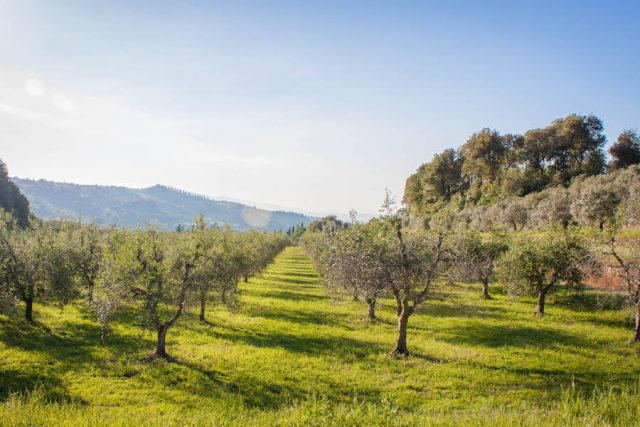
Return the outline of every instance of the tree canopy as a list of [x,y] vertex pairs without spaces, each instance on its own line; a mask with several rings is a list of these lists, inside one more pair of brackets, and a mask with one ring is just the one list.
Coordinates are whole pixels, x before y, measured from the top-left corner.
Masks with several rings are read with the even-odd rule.
[[[413,215],[430,215],[452,200],[456,203],[471,205],[493,203],[512,196],[521,196],[552,186],[568,186],[575,177],[601,174],[607,166],[603,147],[606,141],[602,121],[594,115],[581,116],[573,114],[556,120],[545,128],[529,130],[522,135],[502,134],[495,130],[486,128],[474,134],[458,150],[448,149],[434,156],[431,162],[423,164],[406,182],[404,200]],[[633,138],[627,134],[626,141]],[[625,142],[625,147],[633,144]]]

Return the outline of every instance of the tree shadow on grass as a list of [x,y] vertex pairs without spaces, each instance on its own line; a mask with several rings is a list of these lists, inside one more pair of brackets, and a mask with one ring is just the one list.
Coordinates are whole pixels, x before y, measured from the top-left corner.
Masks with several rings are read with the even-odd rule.
[[383,352],[388,352],[388,348],[384,348],[377,343],[341,336],[332,337],[320,336],[304,336],[275,332],[256,332],[238,329],[232,330],[228,328],[214,332],[215,337],[233,342],[246,344],[260,348],[281,348],[290,352],[312,356],[330,356],[345,360],[352,360],[356,358],[363,358]]
[[286,290],[281,291],[260,291],[259,296],[267,298],[273,298],[289,300],[300,301],[322,301],[330,299],[328,296],[299,292],[294,292]]
[[485,324],[471,323],[462,328],[456,327],[447,329],[443,335],[439,335],[437,339],[446,341],[455,344],[462,344],[495,348],[496,347],[536,347],[543,348],[558,345],[589,346],[588,341],[579,336],[569,334],[553,329],[543,327],[509,326],[510,325],[498,326]]
[[[93,367],[111,371],[120,364],[117,360],[105,359],[99,356],[95,350],[102,345],[100,339],[101,329],[97,324],[65,322],[54,332],[45,326],[37,325],[30,325],[16,319],[0,320],[0,341],[9,347],[44,356],[43,360],[31,366],[25,365],[23,369],[12,374],[0,371],[0,398],[6,397],[3,393],[29,391],[36,387],[40,388],[46,398],[53,400],[70,399],[59,376],[52,374],[54,370],[61,375]],[[111,333],[105,340],[105,346],[123,353],[130,352],[139,352],[141,348],[153,348],[153,343],[147,339]],[[73,401],[79,401],[74,396]]]
[[[168,364],[157,372],[164,378],[159,381],[170,387],[180,389],[185,392],[207,398],[223,400],[232,395],[239,397],[246,407],[273,410],[283,407],[308,398],[310,393],[308,387],[301,387],[298,380],[279,377],[266,378],[259,367],[241,375],[229,375],[186,360],[177,359],[173,363]],[[348,403],[353,400],[353,389],[339,384],[326,377],[321,377],[322,388],[329,390],[333,400]],[[358,395],[374,402],[380,400],[380,390],[368,390]],[[192,374],[180,373],[180,369],[188,370]],[[186,377],[189,381],[179,381],[179,377]]]
[[307,269],[303,269],[287,268],[286,270],[278,271],[273,271],[266,275],[270,278],[277,277],[299,277],[303,279],[317,279],[319,278],[318,274],[314,272]]
[[423,360],[427,362],[434,363],[446,363],[450,361],[447,359],[434,356],[427,354],[422,353],[410,352],[409,356],[407,357],[411,358],[415,358]]
[[[203,379],[199,383],[202,394],[212,397],[223,398],[226,393],[234,394],[241,397],[245,406],[266,409],[275,409],[294,400],[303,398],[305,394],[303,390],[292,385],[266,381],[255,376],[242,376],[231,378],[219,372],[205,368],[196,364],[184,361],[178,361],[179,364],[194,372]],[[195,392],[191,389],[186,391]]]
[[[90,333],[83,325],[73,325],[74,336],[58,335],[48,327],[39,323],[29,324],[24,321],[10,318],[0,320],[0,341],[10,348],[15,348],[30,353],[37,353],[45,355],[49,360],[31,364],[25,362],[19,370],[6,369],[0,368],[0,400],[4,400],[12,393],[22,394],[36,390],[39,397],[53,402],[71,402],[84,403],[69,394],[60,376],[53,373],[74,369],[86,363],[95,363],[96,360],[88,349]],[[91,345],[95,345],[95,341],[91,341]],[[61,370],[59,364],[63,365]]]
[[591,370],[579,370],[569,367],[566,369],[555,367],[525,367],[503,366],[488,366],[482,363],[478,364],[474,363],[474,369],[479,368],[498,372],[500,376],[502,372],[506,372],[518,375],[521,379],[519,383],[522,387],[534,389],[540,388],[540,382],[544,383],[544,388],[549,391],[556,393],[560,393],[563,387],[570,386],[587,391],[591,391],[596,387],[609,383],[621,384],[629,382],[629,373],[614,373],[607,369]]
[[[15,320],[0,321],[0,340],[11,347],[16,347],[26,351],[45,353],[57,359],[64,361],[72,359],[86,361],[94,360],[89,349],[100,344],[103,331],[99,325],[95,324],[64,321],[60,327],[53,331],[45,325],[31,325]],[[105,345],[112,346],[129,351],[136,350],[145,340],[139,337],[127,336],[108,331],[105,340]]]
[[46,372],[32,372],[27,368],[19,370],[4,369],[0,367],[0,402],[4,401],[12,394],[16,393],[22,395],[36,391],[38,392],[38,396],[48,401],[59,403],[67,402],[84,403],[84,402],[71,396],[59,377]]
[[[428,301],[423,305],[418,307],[415,314],[444,318],[467,319],[471,318],[484,319],[504,319],[508,316],[507,312],[504,308],[493,305],[489,301],[485,304],[479,304],[474,306],[463,304],[453,301]],[[412,325],[412,318],[409,324]]]
[[627,307],[627,302],[626,297],[622,294],[588,291],[569,293],[568,292],[555,294],[553,298],[553,304],[570,307],[573,311],[582,312],[617,311]]
[[305,325],[317,325],[340,326],[346,326],[348,318],[351,318],[347,314],[312,310],[287,310],[280,307],[276,308],[255,307],[255,306],[242,311],[246,314],[253,317],[262,317],[266,319],[274,320]]
[[308,286],[317,284],[319,279],[315,278],[302,278],[297,277],[280,275],[278,275],[265,278],[273,285],[286,285],[284,284],[293,285]]

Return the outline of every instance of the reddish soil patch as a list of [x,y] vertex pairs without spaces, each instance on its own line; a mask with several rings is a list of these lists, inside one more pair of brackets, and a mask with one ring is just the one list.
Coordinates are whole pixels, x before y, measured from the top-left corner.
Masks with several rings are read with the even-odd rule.
[[588,286],[593,288],[614,291],[618,291],[622,290],[622,282],[621,278],[617,275],[613,269],[607,268],[600,276],[591,276],[586,278],[584,282]]

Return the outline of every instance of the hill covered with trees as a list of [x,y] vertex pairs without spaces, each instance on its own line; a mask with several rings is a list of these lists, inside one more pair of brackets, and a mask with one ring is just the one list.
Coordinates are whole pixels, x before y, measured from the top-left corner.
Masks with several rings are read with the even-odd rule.
[[[544,128],[528,130],[523,134],[502,134],[496,130],[486,128],[474,134],[458,149],[451,148],[435,155],[431,161],[422,165],[406,182],[404,200],[411,214],[427,221],[436,212],[446,206],[461,210],[479,206],[489,206],[544,191],[543,196],[552,195],[567,199],[564,190],[581,180],[595,186],[585,190],[583,196],[600,199],[609,198],[623,199],[625,194],[605,194],[601,191],[611,184],[611,179],[603,178],[587,181],[588,178],[622,170],[640,162],[640,140],[636,132],[629,130],[623,132],[609,150],[611,161],[607,162],[604,149],[606,140],[602,121],[594,115],[584,116],[574,114],[554,121]],[[627,174],[631,184],[637,181],[637,174]],[[579,219],[580,215],[576,214],[574,219]]]
[[29,203],[26,197],[22,194],[17,186],[9,179],[7,167],[4,162],[0,159],[0,211],[4,210],[11,213],[18,224],[22,227],[26,227],[29,222]]
[[285,231],[292,227],[311,222],[314,218],[301,214],[283,211],[269,211],[234,202],[221,201],[161,185],[140,189],[135,189],[123,187],[73,184],[48,181],[13,178],[14,182],[30,201],[34,214],[41,219],[75,218],[79,216],[88,221],[94,221],[100,225],[118,224],[129,227],[137,227],[152,223],[163,229],[173,229],[191,224],[194,218],[202,213],[208,222],[229,225],[237,230],[258,229],[274,231],[279,230]]

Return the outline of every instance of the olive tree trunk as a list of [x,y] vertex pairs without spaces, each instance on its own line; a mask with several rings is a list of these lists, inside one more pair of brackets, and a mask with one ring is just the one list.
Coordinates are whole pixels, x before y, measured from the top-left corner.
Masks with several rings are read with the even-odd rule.
[[393,350],[392,354],[397,355],[401,355],[405,356],[409,354],[407,346],[407,330],[409,313],[404,309],[398,318],[398,335],[395,349]]
[[25,305],[25,318],[28,322],[33,323],[33,298],[26,298],[24,299]]
[[640,303],[639,301],[636,305],[636,317],[634,337],[634,341],[636,342],[640,342]]
[[186,264],[183,279],[183,281],[177,303],[178,306],[176,311],[170,319],[164,323],[156,322],[157,332],[157,337],[156,356],[171,359],[166,352],[166,336],[169,329],[178,319],[181,315],[184,309],[184,304],[189,284],[190,271],[192,267],[192,264]]
[[206,289],[203,287],[201,287],[200,292],[200,307],[199,320],[201,321],[205,321],[206,298]]
[[376,320],[375,309],[376,303],[376,299],[374,298],[368,298],[366,301],[368,305],[368,319],[371,320]]
[[545,312],[545,301],[547,290],[540,290],[538,296],[538,301],[536,311],[536,315],[543,317]]
[[157,338],[156,355],[160,357],[167,358],[168,356],[166,352],[166,335],[169,328],[171,324],[165,323],[158,327]]
[[491,297],[489,293],[489,280],[485,278],[486,279],[483,279],[481,283],[482,287],[482,297],[485,299],[491,299]]
[[87,303],[92,304],[94,299],[93,296],[94,290],[94,286],[93,284],[89,284],[87,287],[87,295],[86,300],[87,298]]

